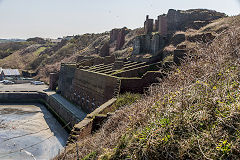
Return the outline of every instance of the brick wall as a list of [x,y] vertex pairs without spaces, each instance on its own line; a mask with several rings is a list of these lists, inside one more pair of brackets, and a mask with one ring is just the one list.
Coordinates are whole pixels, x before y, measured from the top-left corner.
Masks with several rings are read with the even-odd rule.
[[149,33],[153,32],[153,19],[149,19],[149,18],[148,14],[146,17],[146,21],[144,23],[144,30],[145,34],[149,34]]
[[113,97],[115,88],[116,88],[118,80],[116,77],[107,76],[105,75],[80,69],[77,69],[74,76],[72,89],[71,94],[71,100],[75,103],[82,107],[85,111],[89,113],[91,112],[99,106],[107,101]]
[[89,60],[87,60],[78,64],[78,66],[91,66],[100,64],[104,63],[102,64],[107,64],[114,63],[115,61],[115,57],[113,54],[112,56],[100,57],[93,58]]
[[167,24],[167,16],[163,15],[159,16],[158,15],[158,20],[159,26],[158,31],[160,35],[166,36],[168,31]]
[[122,78],[121,81],[120,93],[130,92],[135,93],[143,93],[145,89],[151,85],[153,83],[157,83],[158,81],[159,83],[158,78],[162,78],[164,76],[161,72],[157,71],[150,71],[145,74],[144,74],[142,78]]
[[67,98],[69,97],[70,88],[72,84],[73,76],[74,78],[75,71],[77,67],[76,64],[62,64],[61,67],[59,74],[59,77],[58,88],[61,93],[61,95]]
[[50,90],[56,90],[56,88],[58,85],[59,74],[57,73],[50,73],[49,87]]

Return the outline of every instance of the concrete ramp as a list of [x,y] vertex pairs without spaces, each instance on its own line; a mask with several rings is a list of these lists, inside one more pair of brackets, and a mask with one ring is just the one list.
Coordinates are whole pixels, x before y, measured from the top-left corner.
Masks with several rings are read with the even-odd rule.
[[60,95],[56,94],[53,94],[48,96],[47,101],[50,106],[53,110],[60,118],[64,120],[66,124],[68,124],[71,129],[76,123],[77,123],[84,119],[87,115],[82,109],[74,105],[68,101]]
[[58,94],[54,94],[49,97],[52,97],[59,103],[65,107],[63,108],[65,108],[77,117],[79,120],[83,120],[86,116],[87,114],[80,108],[74,105],[60,95]]

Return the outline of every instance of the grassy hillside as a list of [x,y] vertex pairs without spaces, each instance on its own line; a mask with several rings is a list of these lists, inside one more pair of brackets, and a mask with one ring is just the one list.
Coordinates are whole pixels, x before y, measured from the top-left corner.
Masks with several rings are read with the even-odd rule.
[[68,146],[65,152],[59,155],[56,159],[77,159],[77,148],[79,154],[79,158],[87,160],[94,159],[177,159],[240,159],[240,47],[240,16],[236,17],[231,17],[231,21],[221,21],[228,27],[216,33],[216,38],[210,43],[204,44],[198,43],[194,47],[194,52],[189,53],[189,58],[180,66],[175,66],[169,74],[156,86],[151,88],[148,94],[140,100],[133,104],[124,108],[119,109],[115,113],[103,126],[98,132],[91,136],[85,138],[78,142],[78,148],[73,144]]
[[21,50],[19,49],[23,49],[29,46],[30,45],[32,44],[28,42],[7,42],[5,43],[0,43],[0,59],[2,59],[10,55],[16,51]]
[[27,65],[33,61],[38,58],[39,54],[47,48],[37,44],[33,44],[21,50],[19,50],[11,54],[3,59],[0,59],[0,61],[1,67],[6,68],[13,68],[24,69],[28,68]]

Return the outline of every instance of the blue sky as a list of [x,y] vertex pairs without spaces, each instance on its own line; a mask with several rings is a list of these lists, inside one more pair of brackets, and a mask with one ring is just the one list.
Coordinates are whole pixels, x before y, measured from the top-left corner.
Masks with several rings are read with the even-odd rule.
[[0,38],[26,38],[38,36],[46,38],[55,38],[70,35],[74,35],[86,33],[94,33],[107,31],[117,27],[123,27],[125,26],[132,29],[142,27],[146,14],[149,14],[151,18],[155,18],[159,15],[167,12],[169,8],[186,10],[184,9],[200,8],[204,8],[216,10],[231,15],[236,15],[240,13],[240,0],[163,0],[95,0],[0,0]]

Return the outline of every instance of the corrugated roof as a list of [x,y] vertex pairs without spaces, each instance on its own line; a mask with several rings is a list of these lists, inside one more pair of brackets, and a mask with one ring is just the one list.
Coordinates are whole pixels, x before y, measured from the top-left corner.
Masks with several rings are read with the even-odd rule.
[[2,69],[3,72],[5,76],[20,76],[19,70],[17,69]]

